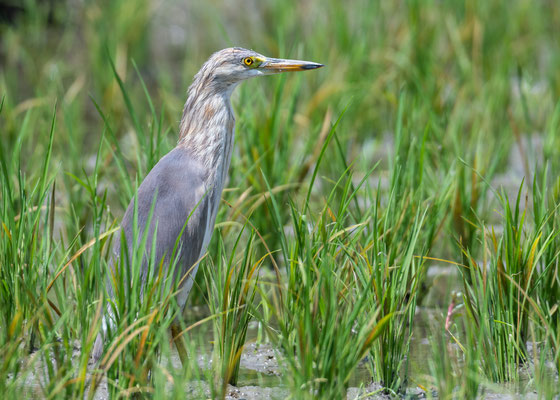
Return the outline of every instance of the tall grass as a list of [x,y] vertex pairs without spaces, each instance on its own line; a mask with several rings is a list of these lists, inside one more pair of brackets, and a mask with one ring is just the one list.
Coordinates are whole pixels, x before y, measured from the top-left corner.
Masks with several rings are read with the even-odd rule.
[[[543,314],[534,301],[540,299],[547,290],[540,285],[545,285],[543,278],[548,275],[552,264],[544,255],[549,253],[549,248],[553,245],[556,234],[543,230],[545,220],[537,221],[534,227],[528,226],[526,209],[521,209],[522,185],[515,203],[511,205],[506,194],[500,196],[503,213],[502,218],[503,233],[498,234],[481,226],[482,239],[485,252],[483,262],[477,262],[467,252],[469,263],[467,269],[463,270],[465,303],[469,320],[479,331],[478,345],[483,353],[492,355],[481,360],[487,378],[495,382],[509,381],[518,378],[519,368],[528,361],[527,346],[529,339],[529,325],[533,319],[540,325],[547,314]],[[542,326],[548,331],[548,322]],[[472,284],[466,279],[468,275]]]
[[367,259],[359,243],[359,239],[367,228],[368,223],[351,224],[345,212],[356,192],[350,191],[351,175],[344,174],[331,193],[330,199],[336,190],[344,191],[340,203],[328,203],[315,218],[312,213],[302,214],[292,202],[288,205],[292,215],[289,225],[293,230],[293,239],[287,235],[284,224],[280,219],[280,205],[272,193],[270,199],[276,222],[276,229],[285,245],[282,249],[282,263],[285,267],[286,286],[273,297],[270,304],[271,314],[278,322],[275,341],[281,349],[287,370],[289,387],[293,398],[344,398],[353,372],[390,321],[391,315],[379,319],[379,309],[372,305],[372,279],[367,277],[364,283],[359,279],[368,268]]
[[217,266],[207,262],[204,275],[208,290],[208,301],[211,314],[217,317],[213,319],[214,337],[214,360],[213,364],[215,381],[212,386],[213,397],[225,398],[228,384],[236,385],[238,381],[241,355],[244,347],[249,323],[253,317],[253,301],[255,297],[258,280],[259,270],[265,257],[254,260],[254,245],[256,233],[251,232],[247,241],[247,246],[243,252],[241,261],[235,260],[236,251],[243,238],[245,225],[239,233],[231,253],[226,255],[222,239],[220,242],[220,249]]
[[[441,260],[458,264],[461,277],[449,285],[462,285],[463,308],[454,311],[448,333],[434,320],[429,380],[442,397],[481,395],[490,382],[505,381],[546,398],[558,395],[557,374],[560,367],[558,239],[560,88],[559,14],[557,3],[528,1],[444,2],[411,0],[392,2],[353,1],[257,2],[250,8],[234,8],[224,4],[130,1],[85,2],[71,6],[26,0],[17,19],[0,27],[0,387],[6,398],[21,397],[22,390],[36,397],[84,398],[107,385],[111,397],[130,395],[224,397],[228,381],[246,385],[239,362],[251,318],[257,318],[260,340],[270,340],[278,349],[280,372],[293,397],[343,397],[354,376],[367,376],[399,396],[415,384],[411,347],[418,344],[417,315],[423,313],[430,267]],[[110,251],[124,210],[147,171],[175,144],[177,124],[192,76],[213,50],[237,44],[273,56],[308,59],[328,65],[316,73],[270,77],[243,83],[234,96],[237,132],[228,188],[217,219],[218,227],[188,305],[210,305],[210,315],[200,323],[214,326],[210,338],[191,325],[182,326],[190,361],[178,369],[166,329],[177,313],[171,289],[153,262],[152,297],[138,293],[138,254],[125,261],[115,282],[121,296],[111,303],[116,320],[105,345],[105,363],[96,370],[87,361],[107,304],[105,276],[110,275]],[[213,366],[198,365],[198,356],[207,356],[212,347]],[[256,279],[258,270],[272,273],[275,279]],[[333,115],[345,114],[333,127]],[[529,382],[520,376],[529,368]]]
[[560,219],[560,199],[559,192],[550,193],[548,189],[549,174],[548,166],[535,174],[533,189],[533,199],[534,203],[533,212],[534,223],[539,229],[541,237],[548,238],[547,242],[542,244],[540,249],[541,255],[540,262],[537,267],[537,278],[535,282],[537,288],[531,292],[536,304],[536,312],[541,319],[541,333],[539,337],[545,341],[547,347],[553,354],[552,358],[558,372],[560,372],[560,313],[558,303],[560,296],[559,262],[560,256],[560,238],[558,234],[558,226]]

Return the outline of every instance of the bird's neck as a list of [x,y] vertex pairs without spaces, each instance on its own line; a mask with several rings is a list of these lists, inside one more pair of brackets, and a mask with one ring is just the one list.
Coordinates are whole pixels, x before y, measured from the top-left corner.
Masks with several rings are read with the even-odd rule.
[[230,98],[234,87],[219,91],[208,90],[193,84],[189,89],[189,95],[183,111],[183,115],[180,125],[180,132],[178,146],[187,149],[205,168],[208,173],[209,184],[222,187],[229,167],[233,145],[235,119],[231,105]]

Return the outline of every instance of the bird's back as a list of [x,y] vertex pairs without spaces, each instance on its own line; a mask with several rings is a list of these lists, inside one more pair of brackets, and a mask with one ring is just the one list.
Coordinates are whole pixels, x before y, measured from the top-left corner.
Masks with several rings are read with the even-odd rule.
[[[166,265],[169,261],[177,242],[178,264],[175,271],[176,281],[182,279],[189,272],[189,278],[183,280],[182,290],[178,297],[179,306],[184,306],[197,268],[197,263],[208,245],[206,238],[214,228],[208,198],[210,193],[203,168],[189,153],[185,148],[177,147],[161,159],[144,179],[137,191],[137,243],[141,241],[146,229],[149,228],[142,264],[142,287],[144,287],[148,271],[154,237],[157,228],[157,235],[155,239],[155,265],[158,265],[163,258]],[[133,250],[135,202],[134,197],[128,206],[122,221],[121,228],[126,240],[130,258]],[[114,260],[121,256],[120,236],[115,244],[113,252]],[[153,214],[149,217],[153,206]]]

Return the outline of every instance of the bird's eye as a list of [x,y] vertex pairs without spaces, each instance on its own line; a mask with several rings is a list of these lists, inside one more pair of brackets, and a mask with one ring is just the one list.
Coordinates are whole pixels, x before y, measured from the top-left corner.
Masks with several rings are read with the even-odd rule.
[[253,58],[251,57],[247,57],[243,59],[243,63],[247,66],[251,66],[254,62]]

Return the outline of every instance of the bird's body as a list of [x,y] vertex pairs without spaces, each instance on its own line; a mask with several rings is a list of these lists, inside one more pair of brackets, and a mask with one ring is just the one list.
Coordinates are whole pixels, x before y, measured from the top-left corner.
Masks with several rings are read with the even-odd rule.
[[[135,201],[137,205],[138,239],[148,229],[146,253],[142,261],[141,280],[143,288],[147,277],[150,257],[167,264],[177,244],[178,264],[175,269],[175,282],[181,282],[177,301],[182,310],[185,304],[198,268],[198,263],[205,252],[211,238],[233,150],[235,120],[230,100],[234,88],[242,81],[255,76],[294,70],[314,69],[323,65],[300,61],[271,59],[249,50],[238,48],[230,48],[214,53],[195,76],[189,90],[180,125],[180,133],[177,146],[157,163],[138,188],[136,200],[131,200],[123,218],[121,226],[130,253],[132,249]],[[103,349],[103,341],[101,333],[94,344],[93,359],[99,359]],[[113,268],[118,265],[117,259],[121,252],[120,234],[113,248]],[[151,254],[153,235],[155,234],[155,258]],[[180,354],[184,353],[176,342]],[[112,297],[112,288],[108,293]]]
[[[209,198],[212,194],[208,189],[208,178],[201,166],[193,157],[187,149],[176,147],[159,161],[145,178],[137,192],[137,201],[138,241],[142,238],[149,221],[150,222],[146,245],[147,256],[142,261],[142,274],[141,281],[143,287],[148,273],[147,269],[154,232],[156,235],[155,260],[165,259],[165,264],[169,263],[176,240],[180,236],[178,247],[178,262],[174,273],[179,280],[187,274],[190,274],[184,281],[177,299],[179,306],[183,307],[192,285],[192,279],[196,273],[197,262],[204,252],[212,234],[201,236],[193,227],[198,226],[213,226],[215,215],[211,209]],[[132,243],[134,218],[134,201],[132,201],[125,212],[121,226],[128,244]],[[114,257],[119,256],[121,251],[121,243],[118,239],[113,248]],[[170,246],[156,246],[162,242],[170,243]],[[183,192],[183,196],[175,196],[177,190]],[[160,226],[161,221],[165,221],[165,226]],[[129,244],[129,251],[133,250]]]

